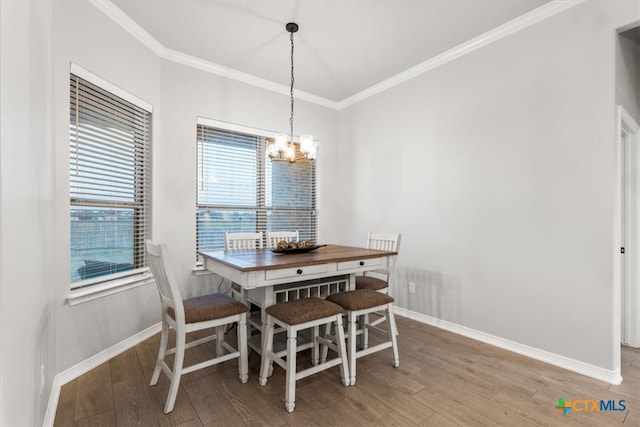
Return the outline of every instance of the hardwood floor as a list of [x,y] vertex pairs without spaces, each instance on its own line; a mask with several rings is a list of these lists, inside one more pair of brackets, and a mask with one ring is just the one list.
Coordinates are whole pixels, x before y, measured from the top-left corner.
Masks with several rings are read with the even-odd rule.
[[[54,426],[244,426],[465,426],[497,425],[512,426],[535,425],[609,425],[640,426],[640,349],[622,348],[623,383],[617,387],[408,319],[397,316],[401,366],[393,369],[389,350],[358,359],[356,387],[342,387],[337,367],[297,382],[296,410],[289,415],[284,408],[284,371],[276,366],[268,384],[262,388],[258,383],[259,357],[255,352],[250,355],[250,376],[248,384],[241,384],[238,378],[237,359],[183,376],[174,411],[166,416],[162,411],[167,394],[168,380],[163,374],[157,386],[148,386],[159,344],[159,334],[62,387]],[[625,400],[626,411],[570,411],[566,416],[555,407],[560,396],[567,402],[579,399],[616,401]],[[185,363],[193,363],[209,351],[214,352],[214,346],[210,343],[187,352]]]

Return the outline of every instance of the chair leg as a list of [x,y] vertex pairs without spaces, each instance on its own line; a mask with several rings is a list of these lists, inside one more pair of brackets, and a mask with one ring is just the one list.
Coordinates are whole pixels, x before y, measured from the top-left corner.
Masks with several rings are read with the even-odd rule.
[[[340,368],[341,378],[342,382],[344,386],[349,386],[351,381],[349,377],[350,373],[348,365],[348,358],[347,351],[345,343],[345,337],[344,330],[342,322],[342,314],[336,316],[336,336],[337,344],[338,356],[341,360]],[[326,329],[330,329],[329,327],[329,323]],[[326,353],[324,357],[326,360]]]
[[271,359],[271,355],[273,348],[274,322],[272,317],[267,315],[266,327],[265,325],[266,332],[264,335],[262,345],[262,353],[261,366],[259,380],[260,385],[266,385],[269,376],[270,376],[272,360]]
[[169,413],[173,410],[180,382],[182,372],[184,357],[185,345],[186,337],[184,331],[176,331],[176,349],[173,368],[173,373],[171,378],[171,382],[167,399],[164,410],[165,413]]
[[[250,340],[252,336],[252,326],[250,322],[248,317],[252,316],[251,315],[251,311],[252,305],[248,300],[248,291],[243,289],[242,293],[239,296],[239,300],[248,307],[249,310],[246,315],[247,316],[246,327],[246,334],[247,340]],[[251,348],[247,349],[248,354],[250,354]]]
[[368,326],[370,322],[370,318],[369,313],[367,313],[362,316],[363,321],[362,322],[362,346],[363,350],[368,348],[369,337],[368,330]]
[[[387,321],[384,309],[383,311],[375,313],[379,315],[379,317],[378,318],[372,321],[370,320],[368,324],[371,326],[376,326],[379,324]],[[398,337],[399,333],[397,329],[397,325],[396,324],[394,333]]]
[[356,333],[356,317],[357,317],[353,311],[349,311],[348,314],[348,364],[349,362],[348,371],[350,379],[349,381],[349,385],[354,386],[356,382],[356,342],[357,338]]
[[393,325],[394,331],[393,331],[395,336],[397,337],[399,334],[399,333],[397,329],[397,325],[395,321],[395,320],[394,318],[392,323]]
[[[393,326],[393,331],[396,337],[397,335],[398,337],[399,332],[398,334],[397,325],[396,326],[395,321],[392,322]],[[389,289],[388,287],[384,289],[383,292],[384,293],[388,295],[389,293]]]
[[156,385],[159,379],[159,375],[161,371],[161,364],[165,357],[166,352],[168,343],[169,329],[169,325],[163,321],[162,323],[162,327],[160,343],[156,365],[153,372],[150,384],[152,386]]
[[315,366],[319,364],[320,354],[319,356],[320,348],[319,343],[317,339],[318,336],[319,338],[319,326],[314,326],[312,329],[312,334],[313,334],[312,338],[313,342],[312,353],[312,365]]
[[247,327],[246,315],[241,315],[239,322],[238,320],[237,335],[237,339],[239,355],[239,376],[240,380],[243,384],[247,382],[248,378],[248,356],[247,333]]
[[296,328],[288,326],[287,329],[287,361],[286,380],[285,403],[285,408],[288,412],[292,412],[295,407],[295,399],[296,371],[297,333]]
[[393,357],[393,366],[397,368],[400,364],[397,342],[397,328],[394,317],[391,304],[388,304],[385,310],[385,314],[387,319],[387,325],[390,338],[392,343]]
[[355,330],[361,329],[362,333],[358,334],[356,342],[356,346],[359,348],[364,348],[364,330],[366,329],[364,326],[364,316],[362,315],[356,317],[356,326],[357,326]]
[[[250,340],[252,336],[253,332],[252,331],[252,326],[248,318],[247,318],[246,325],[245,330],[246,328],[246,332],[245,334],[247,338],[247,340]],[[247,354],[250,355],[252,350],[250,346],[247,349]],[[262,332],[258,329],[259,334],[262,336]],[[247,317],[250,315],[250,312],[247,312]]]
[[[325,363],[327,359],[328,353],[328,346],[322,344],[321,349],[321,363]],[[326,340],[330,338],[331,330],[331,323],[327,323],[325,326],[325,331],[323,336]]]
[[217,357],[221,357],[224,353],[224,350],[222,344],[224,337],[225,327],[223,326],[219,326],[215,328],[216,332],[216,353]]

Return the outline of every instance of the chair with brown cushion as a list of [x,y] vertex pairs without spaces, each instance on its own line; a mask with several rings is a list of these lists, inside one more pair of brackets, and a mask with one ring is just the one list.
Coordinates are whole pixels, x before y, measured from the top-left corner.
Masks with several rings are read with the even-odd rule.
[[[356,276],[356,289],[369,289],[379,291],[388,289],[388,283],[391,269],[394,265],[390,264],[388,269],[380,269],[364,273],[364,276]],[[373,233],[368,233],[367,248],[372,249],[398,252],[400,246],[401,234],[381,233]],[[396,263],[394,258],[391,263]]]
[[299,233],[296,229],[296,231],[266,231],[266,237],[267,247],[271,249],[277,248],[277,246],[280,241],[293,242],[299,242]]
[[[250,250],[263,249],[263,245],[262,232],[240,232],[236,233],[228,232],[224,232],[225,250],[226,251]],[[232,294],[235,298],[244,302],[247,299],[243,295],[243,291],[239,284],[232,283]]]
[[225,250],[248,250],[263,249],[263,236],[262,232],[224,232]]
[[[239,377],[242,383],[246,383],[248,378],[246,313],[248,309],[245,305],[224,294],[212,294],[191,298],[183,301],[171,269],[167,261],[168,254],[166,244],[156,244],[147,239],[146,248],[149,265],[160,295],[162,328],[159,352],[150,385],[157,385],[161,369],[169,378],[170,386],[164,412],[169,414],[173,409],[182,375],[235,358],[239,358]],[[185,367],[183,365],[185,350],[212,340],[216,340],[216,356],[206,361]],[[224,340],[224,326],[238,322],[237,335],[237,349]],[[215,327],[215,334],[186,343],[187,333]],[[170,327],[176,331],[176,347],[167,349]],[[165,362],[165,356],[175,354],[172,368]]]
[[[303,298],[301,299],[274,304],[266,309],[267,316],[266,333],[263,342],[260,376],[259,383],[265,386],[272,371],[272,365],[274,361],[286,371],[285,408],[288,412],[293,412],[295,405],[295,391],[296,381],[339,364],[343,385],[349,385],[349,375],[347,365],[347,356],[342,318],[344,311],[341,306],[319,298]],[[313,341],[312,356],[314,366],[298,371],[296,364],[298,332],[309,328],[313,330],[312,337]],[[287,334],[286,351],[277,353],[273,351],[274,329],[276,324],[285,329]],[[331,341],[328,336],[329,325],[334,321],[337,334],[336,342]],[[337,352],[338,357],[327,361],[326,359],[327,347]],[[319,352],[319,345],[323,345],[323,362],[318,364]],[[321,325],[327,325],[324,336],[320,336],[319,330]],[[286,355],[286,361],[281,358]]]
[[[365,272],[363,276],[356,276],[356,289],[367,289],[387,293],[391,269],[395,266],[396,257],[393,257],[387,269],[381,269]],[[383,233],[376,233],[368,232],[367,247],[371,249],[399,252],[401,234]],[[385,321],[384,316],[381,316],[371,322],[368,314],[363,317],[363,322],[371,326],[375,326]],[[362,338],[362,344],[365,348],[368,344],[368,328],[364,328]]]
[[[224,232],[225,251],[255,250],[264,248],[263,241],[263,232]],[[254,303],[253,307],[247,300],[248,295],[246,290],[236,283],[232,283],[231,288],[231,294],[234,298],[251,307],[258,308]],[[248,337],[251,338],[251,327],[258,329],[256,330],[261,330],[261,324],[253,319],[249,316],[247,324]]]
[[[393,298],[387,294],[367,289],[363,289],[328,295],[327,300],[339,305],[347,312],[347,321],[348,343],[347,348],[350,379],[348,383],[352,386],[356,384],[356,359],[391,347],[393,355],[392,363],[394,367],[399,367],[399,358],[397,342],[395,320],[392,309]],[[384,330],[370,324],[365,324],[364,328],[373,330],[387,336],[387,340],[376,345],[360,349],[356,349],[356,341],[358,333],[356,323],[357,317],[383,310],[388,329]],[[321,360],[325,360],[327,349],[323,348]]]

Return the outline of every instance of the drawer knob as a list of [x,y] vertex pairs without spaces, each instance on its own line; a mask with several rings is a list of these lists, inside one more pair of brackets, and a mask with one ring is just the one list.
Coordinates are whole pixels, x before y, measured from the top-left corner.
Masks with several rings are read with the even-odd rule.
[[297,272],[297,274],[302,274],[303,272],[303,270],[302,269],[298,269]]
[[359,265],[362,266],[366,265],[365,264],[365,262],[364,261],[360,261]]

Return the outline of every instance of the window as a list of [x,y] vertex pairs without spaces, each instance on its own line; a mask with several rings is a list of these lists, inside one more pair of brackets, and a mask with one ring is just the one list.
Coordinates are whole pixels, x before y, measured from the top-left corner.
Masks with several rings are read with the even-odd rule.
[[[122,92],[108,83],[99,86],[94,80],[102,81],[88,72],[75,74],[72,67],[70,82],[70,276],[72,290],[124,276],[140,273],[145,266],[144,240],[150,237],[150,180],[151,106],[142,107],[113,93],[100,86],[108,86]],[[85,79],[76,74],[86,74],[94,79]]]
[[269,133],[217,123],[213,125],[200,118],[197,127],[197,200],[196,205],[197,251],[217,250],[224,248],[224,232],[244,232],[288,230],[299,230],[301,240],[316,240],[316,204],[315,163],[306,161],[296,145],[297,162],[290,164],[286,162],[271,162],[266,155],[266,145],[269,140]]

